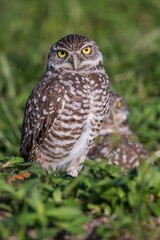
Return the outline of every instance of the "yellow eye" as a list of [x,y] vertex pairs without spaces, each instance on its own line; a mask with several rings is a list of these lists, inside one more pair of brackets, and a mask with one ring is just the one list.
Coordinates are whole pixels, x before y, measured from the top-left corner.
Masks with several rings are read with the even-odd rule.
[[57,53],[57,54],[59,58],[65,58],[67,56],[67,52],[63,50],[59,50]]
[[118,101],[116,106],[118,107],[116,108],[120,108],[122,105],[121,101]]
[[89,55],[91,52],[91,47],[89,46],[87,47],[86,47],[82,49],[82,53],[85,55]]

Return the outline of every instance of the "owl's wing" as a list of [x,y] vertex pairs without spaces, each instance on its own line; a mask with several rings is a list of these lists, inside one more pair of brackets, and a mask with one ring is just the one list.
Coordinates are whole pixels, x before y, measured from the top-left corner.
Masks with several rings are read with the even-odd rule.
[[33,90],[26,104],[24,116],[22,136],[20,147],[20,152],[22,157],[26,160],[31,160],[32,157],[36,148],[40,147],[45,137],[50,130],[51,126],[57,118],[61,112],[63,108],[64,104],[64,94],[65,90],[60,84],[60,82],[53,78],[44,77],[36,86]]

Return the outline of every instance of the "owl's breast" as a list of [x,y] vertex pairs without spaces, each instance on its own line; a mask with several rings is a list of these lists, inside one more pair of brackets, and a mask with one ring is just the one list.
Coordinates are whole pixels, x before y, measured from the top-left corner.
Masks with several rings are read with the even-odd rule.
[[52,125],[50,131],[48,135],[44,141],[42,148],[43,155],[45,155],[45,159],[50,162],[53,162],[55,168],[66,168],[69,163],[78,159],[82,156],[86,156],[89,149],[92,145],[94,140],[97,136],[101,128],[102,123],[105,115],[107,111],[108,107],[107,103],[108,99],[107,87],[105,86],[103,81],[98,84],[92,79],[77,74],[74,76],[74,80],[69,77],[67,82],[64,78],[61,82],[65,89],[65,92],[63,102],[63,106],[60,113],[56,120]]

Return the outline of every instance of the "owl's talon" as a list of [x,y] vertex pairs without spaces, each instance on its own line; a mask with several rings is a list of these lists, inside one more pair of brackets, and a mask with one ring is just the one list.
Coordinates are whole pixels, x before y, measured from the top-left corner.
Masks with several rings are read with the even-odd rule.
[[71,169],[67,169],[66,172],[67,174],[75,178],[76,177],[78,176],[78,173],[76,169],[74,168],[69,168]]

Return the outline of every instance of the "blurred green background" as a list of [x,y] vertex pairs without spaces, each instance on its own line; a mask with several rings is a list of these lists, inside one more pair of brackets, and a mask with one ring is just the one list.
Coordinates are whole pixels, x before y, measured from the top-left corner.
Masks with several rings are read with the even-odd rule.
[[111,85],[111,89],[116,91],[125,98],[127,104],[130,110],[129,121],[131,128],[136,133],[147,150],[151,153],[157,151],[160,147],[160,70],[160,4],[160,0],[133,0],[103,0],[99,1],[95,0],[90,1],[84,0],[27,0],[4,1],[0,0],[0,151],[3,156],[19,155],[19,145],[21,133],[23,114],[25,103],[31,91],[35,85],[42,77],[45,72],[48,52],[52,44],[65,35],[72,33],[77,33],[85,35],[97,42],[103,54],[105,68],[110,78]]

